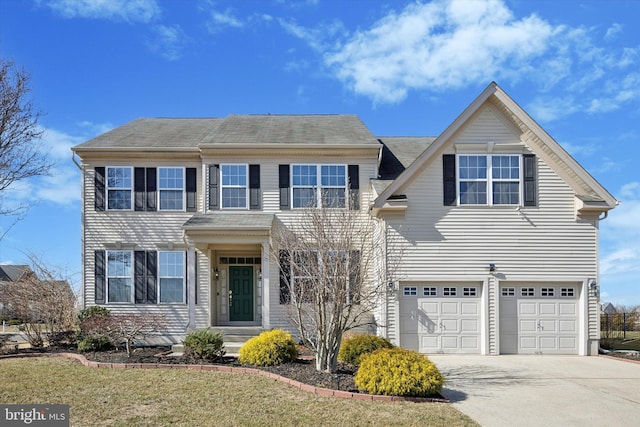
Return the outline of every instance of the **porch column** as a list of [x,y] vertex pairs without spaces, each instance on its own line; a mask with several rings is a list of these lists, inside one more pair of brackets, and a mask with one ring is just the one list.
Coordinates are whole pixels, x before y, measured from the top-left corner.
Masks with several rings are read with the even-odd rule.
[[187,253],[187,281],[188,303],[188,322],[187,329],[192,331],[195,327],[195,310],[196,288],[197,285],[196,280],[196,268],[197,270],[195,248],[193,243],[189,242]]
[[270,302],[270,265],[269,242],[267,241],[262,243],[262,284],[261,282],[262,290],[262,327],[266,329],[271,329]]

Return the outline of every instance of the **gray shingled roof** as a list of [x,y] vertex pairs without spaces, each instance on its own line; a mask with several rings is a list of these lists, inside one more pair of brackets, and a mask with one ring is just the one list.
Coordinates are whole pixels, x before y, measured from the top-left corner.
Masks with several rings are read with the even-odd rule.
[[379,171],[380,179],[385,180],[392,180],[398,177],[410,164],[414,162],[419,155],[437,138],[434,137],[380,137],[378,140],[384,145],[383,149],[381,165]]
[[0,265],[0,281],[17,282],[23,275],[31,270],[29,266],[25,265]]
[[110,148],[183,148],[196,147],[204,137],[217,128],[224,119],[214,118],[141,118],[125,124],[77,146],[73,149]]
[[214,130],[203,140],[203,144],[358,144],[379,145],[370,131],[356,115],[230,115]]
[[272,214],[231,212],[227,213],[219,212],[206,214],[197,214],[190,218],[182,227],[187,230],[227,230],[231,231],[235,229],[270,229],[272,226],[274,215]]

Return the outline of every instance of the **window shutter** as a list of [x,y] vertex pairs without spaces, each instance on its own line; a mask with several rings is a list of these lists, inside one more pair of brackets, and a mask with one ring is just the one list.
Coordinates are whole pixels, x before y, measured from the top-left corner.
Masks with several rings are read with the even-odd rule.
[[157,251],[146,251],[146,304],[157,304]]
[[250,209],[255,209],[260,210],[260,165],[249,165],[249,180],[250,202]]
[[157,188],[157,172],[156,168],[146,168],[146,211],[157,211],[157,196],[156,192]]
[[186,176],[185,178],[186,202],[186,212],[195,212],[197,205],[197,197],[196,199],[197,189],[196,168],[186,168],[185,172]]
[[360,251],[354,250],[350,251],[349,264],[349,300],[357,304],[360,300],[361,277],[360,268]]
[[290,174],[290,169],[289,165],[279,165],[279,178],[280,200],[280,209],[285,210],[290,209]]
[[145,168],[136,167],[134,170],[134,211],[142,211],[146,210],[146,173]]
[[103,304],[106,302],[105,293],[106,284],[105,267],[105,250],[95,250],[95,264],[94,268],[95,280],[95,293],[94,298],[96,304]]
[[134,302],[137,304],[146,304],[146,256],[145,251],[134,251]]
[[291,271],[290,256],[289,252],[284,250],[280,250],[279,254],[280,274],[280,304],[286,304],[290,303],[291,298],[290,293]]
[[106,188],[105,173],[105,167],[95,167],[94,189],[95,195],[95,211],[105,211],[105,199],[106,197],[105,192]]
[[359,165],[348,165],[348,175],[350,192],[349,197],[349,205],[350,209],[356,210],[360,210],[359,199]]
[[536,206],[537,202],[536,185],[536,156],[533,154],[523,154],[524,196],[524,206]]
[[215,210],[219,209],[219,165],[215,165],[209,165],[209,176],[208,178],[209,182],[209,210]]
[[450,206],[455,205],[456,201],[456,162],[455,155],[447,154],[443,156],[443,202],[445,206]]

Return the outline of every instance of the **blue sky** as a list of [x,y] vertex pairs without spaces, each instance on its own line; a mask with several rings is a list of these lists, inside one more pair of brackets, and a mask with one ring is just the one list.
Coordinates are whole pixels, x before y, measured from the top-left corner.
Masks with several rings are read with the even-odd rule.
[[[3,203],[33,202],[30,212],[0,240],[0,263],[26,263],[26,253],[33,252],[80,282],[80,173],[71,160],[70,147],[139,117],[223,117],[233,113],[355,113],[377,136],[438,136],[492,80],[497,82],[622,203],[600,226],[600,280],[603,300],[626,305],[640,305],[640,174],[636,161],[640,160],[640,32],[637,28],[640,1],[473,0],[433,2],[356,0],[173,1],[149,0],[0,0],[0,57],[13,59],[32,74],[32,99],[45,114],[39,123],[45,131],[44,143],[56,165],[53,175],[22,183],[3,196]],[[12,221],[0,217],[0,229],[6,232]]]

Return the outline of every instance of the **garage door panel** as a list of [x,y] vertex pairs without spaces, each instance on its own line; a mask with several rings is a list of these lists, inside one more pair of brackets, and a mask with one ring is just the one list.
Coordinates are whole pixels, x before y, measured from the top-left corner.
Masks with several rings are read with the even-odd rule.
[[457,301],[454,301],[450,302],[442,302],[441,307],[441,315],[458,315],[459,313],[460,303]]
[[557,337],[541,337],[543,336],[539,337],[539,348],[543,351],[550,351],[557,350],[558,348],[557,341]]
[[559,331],[565,333],[576,333],[578,332],[577,327],[577,321],[575,320],[560,320],[559,323]]
[[577,313],[577,304],[575,303],[560,303],[558,304],[559,308],[559,314],[565,316],[575,316]]
[[526,350],[535,350],[537,347],[537,340],[536,336],[532,336],[522,335],[519,338],[520,348]]
[[557,326],[557,322],[555,319],[551,320],[542,319],[538,321],[539,331],[542,333],[554,333],[558,332]]
[[459,327],[459,320],[457,319],[441,319],[440,322],[440,326],[443,331],[450,332],[456,332],[460,330]]
[[432,336],[421,336],[420,339],[420,349],[431,349],[432,351],[437,350],[439,339],[438,341],[438,336],[434,335]]
[[536,315],[537,313],[537,304],[534,302],[526,302],[520,301],[518,305],[519,309],[519,314],[522,315]]
[[420,303],[420,307],[422,311],[423,312],[427,315],[430,315],[436,317],[439,315],[439,305],[437,302],[431,301],[421,301]]
[[476,302],[461,302],[460,304],[461,310],[461,314],[464,315],[479,315],[479,304]]
[[519,330],[522,332],[537,332],[537,323],[535,320],[527,319],[521,319],[519,322]]
[[538,308],[540,316],[541,315],[550,315],[555,316],[557,313],[557,307],[556,303],[540,303]]
[[477,336],[461,336],[460,341],[460,347],[464,350],[472,351],[477,352],[480,350],[480,346],[479,337]]
[[444,336],[444,334],[441,338],[441,347],[443,351],[447,352],[447,351],[451,352],[453,350],[457,350],[459,347],[458,337],[456,336]]
[[562,350],[573,351],[577,351],[577,339],[574,337],[566,337],[560,336],[559,339],[559,348]]
[[480,331],[480,323],[478,319],[462,319],[460,322],[460,331],[463,333],[470,333],[468,332],[479,333]]

